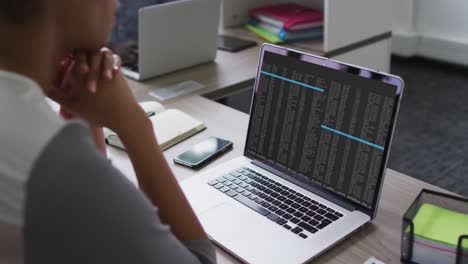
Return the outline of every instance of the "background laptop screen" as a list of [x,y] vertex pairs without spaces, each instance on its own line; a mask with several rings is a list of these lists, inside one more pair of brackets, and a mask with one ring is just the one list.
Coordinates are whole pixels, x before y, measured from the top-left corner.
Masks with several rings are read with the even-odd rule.
[[305,183],[313,183],[369,209],[373,207],[373,202],[378,190],[379,179],[385,158],[385,150],[392,125],[398,87],[381,81],[303,61],[293,56],[285,56],[266,51],[264,55],[252,109],[246,149],[247,156],[260,160],[284,171]]

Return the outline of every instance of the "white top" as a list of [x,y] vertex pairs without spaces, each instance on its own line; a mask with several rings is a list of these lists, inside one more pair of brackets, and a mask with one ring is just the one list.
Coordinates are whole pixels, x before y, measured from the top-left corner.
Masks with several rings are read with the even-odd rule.
[[65,122],[50,108],[37,84],[23,77],[10,73],[0,72],[0,255],[0,263],[24,263],[35,263],[61,264],[102,263],[216,263],[216,255],[212,244],[207,240],[180,241],[171,231],[170,227],[162,222],[158,216],[158,210],[145,195],[127,180],[97,149],[89,127],[81,122]]
[[25,196],[25,187],[33,165],[42,150],[53,136],[65,125],[65,121],[57,115],[45,101],[45,96],[35,82],[25,77],[12,73],[0,71],[0,184],[0,223],[22,227]]

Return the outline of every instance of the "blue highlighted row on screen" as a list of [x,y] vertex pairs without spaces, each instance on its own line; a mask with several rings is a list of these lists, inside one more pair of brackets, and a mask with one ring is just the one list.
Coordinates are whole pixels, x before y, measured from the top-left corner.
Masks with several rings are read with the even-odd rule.
[[324,89],[320,88],[307,84],[297,81],[281,76],[264,71],[261,71],[261,73],[272,77],[276,78],[293,83],[301,86],[315,90],[320,92],[324,92]]
[[324,125],[321,125],[322,128],[335,133],[349,138],[357,141],[368,145],[383,151],[384,149],[384,147],[367,141],[342,132],[328,127]]

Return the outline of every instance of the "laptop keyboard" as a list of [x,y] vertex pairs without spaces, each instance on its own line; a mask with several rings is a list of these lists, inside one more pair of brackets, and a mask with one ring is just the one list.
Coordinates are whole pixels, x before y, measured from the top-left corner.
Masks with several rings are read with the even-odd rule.
[[139,68],[138,64],[131,64],[133,65],[128,65],[124,66],[124,68],[129,69],[129,70],[137,73],[139,72]]
[[286,229],[304,239],[329,225],[343,216],[342,214],[269,178],[249,168],[243,167],[209,182],[209,185],[229,196],[260,214],[282,226]]

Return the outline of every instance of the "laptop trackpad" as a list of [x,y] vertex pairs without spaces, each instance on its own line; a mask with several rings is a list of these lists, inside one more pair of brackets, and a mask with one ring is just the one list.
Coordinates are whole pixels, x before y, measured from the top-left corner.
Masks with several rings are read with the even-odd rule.
[[[264,261],[271,258],[271,261],[275,263],[279,260],[281,261],[285,256],[284,251],[279,248],[275,249],[275,244],[282,245],[286,244],[293,245],[299,240],[293,235],[288,234],[283,227],[272,222],[265,217],[246,207],[245,209],[226,203],[224,203],[203,213],[200,217],[203,226],[212,239],[218,242],[238,256],[241,256],[245,261],[257,263],[260,260]],[[265,243],[269,244],[268,248],[270,253],[265,256],[264,252],[255,249],[260,245],[264,245]],[[288,263],[285,258],[283,263]],[[282,243],[274,243],[279,240]],[[258,245],[254,247],[251,245]]]

